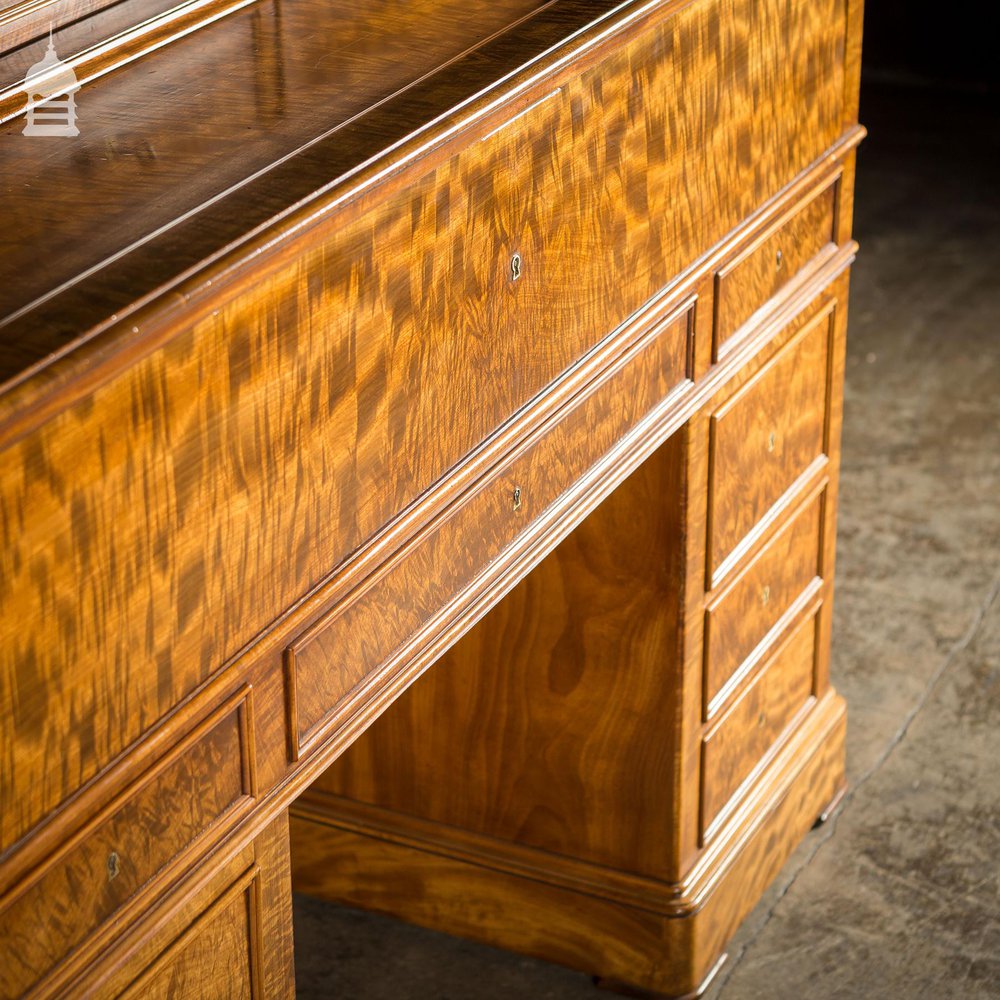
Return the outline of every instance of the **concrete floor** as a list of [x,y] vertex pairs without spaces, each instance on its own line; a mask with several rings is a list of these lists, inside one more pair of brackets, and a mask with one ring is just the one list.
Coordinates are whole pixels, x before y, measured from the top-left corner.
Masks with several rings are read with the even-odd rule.
[[[833,819],[809,835],[732,941],[730,956],[706,1000],[1000,998],[1000,169],[1000,116],[985,99],[948,100],[917,92],[866,91],[861,114],[871,132],[859,158],[856,232],[863,249],[853,276],[846,396],[832,678],[849,703],[848,772],[851,790]],[[315,900],[296,898],[295,935],[300,997],[371,1000],[490,1000],[517,996],[542,1000],[598,1000],[589,976]]]

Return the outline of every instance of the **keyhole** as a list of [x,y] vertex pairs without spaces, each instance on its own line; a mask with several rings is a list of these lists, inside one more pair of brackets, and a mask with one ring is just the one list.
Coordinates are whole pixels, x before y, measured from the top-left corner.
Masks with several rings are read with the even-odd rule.
[[113,851],[109,855],[107,861],[107,868],[108,882],[112,881],[120,874],[121,868],[121,861],[117,852]]
[[783,265],[783,254],[781,249],[779,248],[776,253],[776,268],[781,269]]
[[516,511],[520,509],[522,505],[522,491],[520,487],[516,487],[513,491],[513,509]]
[[764,728],[766,724],[766,715],[762,710],[758,717],[757,723],[759,728]]
[[514,253],[511,259],[510,266],[511,280],[515,281],[520,278],[522,271],[522,259],[520,253]]
[[770,432],[768,439],[767,449],[770,453],[774,451],[776,444],[776,435],[774,432]]
[[770,596],[770,590],[769,586],[764,586],[762,590],[761,595],[762,604],[766,606],[768,604]]

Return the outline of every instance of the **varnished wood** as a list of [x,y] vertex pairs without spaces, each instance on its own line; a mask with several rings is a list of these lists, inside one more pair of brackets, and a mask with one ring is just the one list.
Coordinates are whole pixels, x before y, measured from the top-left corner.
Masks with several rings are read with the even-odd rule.
[[801,605],[812,598],[821,582],[819,574],[824,543],[822,527],[826,512],[825,491],[812,494],[738,578],[721,591],[705,610],[705,716],[710,717],[725,698],[727,687],[740,680],[742,674],[754,664],[757,655],[769,646],[774,634]]
[[826,423],[829,390],[828,376],[833,328],[833,306],[820,312],[777,357],[722,408],[713,413],[711,430],[708,571],[708,585],[717,585],[732,564],[734,557],[774,514],[778,506],[812,469],[827,460],[828,434]]
[[[126,919],[142,902],[142,892],[154,878],[162,879],[177,859],[221,825],[243,813],[256,792],[256,780],[249,754],[247,691],[234,704],[231,700],[123,793],[43,867],[0,900],[0,992],[16,996],[52,972],[71,951],[85,942],[90,949],[100,948],[114,930],[109,921]],[[53,900],[77,898],[80,902],[63,918],[61,909],[53,909]],[[212,775],[202,792],[192,797],[207,775]]]
[[[302,887],[525,950],[657,992],[690,992],[711,972],[728,936],[843,778],[843,704],[828,684],[839,431],[856,126],[859,8],[855,0],[629,0],[380,3],[200,0],[156,21],[156,1],[131,0],[76,22],[74,0],[51,7],[82,80],[80,139],[37,144],[13,117],[0,132],[0,521],[0,995],[290,996],[292,986],[287,808],[295,807],[294,866]],[[29,9],[0,8],[25,38],[38,36]],[[23,56],[25,47],[0,57],[0,89]],[[0,92],[0,119],[19,110],[9,90]],[[405,866],[411,891],[389,891]],[[387,709],[368,737],[327,769]]]
[[[386,712],[369,733],[313,786],[404,814],[617,868],[662,876],[672,835],[671,720],[676,715],[678,555],[669,548],[681,525],[680,438],[674,437],[622,485],[489,616]],[[665,737],[651,742],[648,734],[662,729]],[[447,724],[428,726],[431,718],[449,719]]]
[[819,254],[833,250],[836,244],[834,225],[836,217],[836,200],[840,184],[838,180],[823,188],[803,205],[795,205],[794,213],[760,236],[716,275],[713,351],[717,359],[722,354],[731,339],[759,308],[799,275],[804,267]]
[[289,1000],[294,996],[287,816],[280,815],[250,843],[228,857],[219,857],[210,874],[200,873],[119,940],[68,994],[116,997],[179,997],[227,998],[261,997]]
[[[815,728],[808,729],[808,739],[791,742],[779,764],[784,774],[763,786],[771,797],[750,803],[742,819],[741,850],[734,851],[724,879],[711,879],[712,892],[705,892],[704,866],[693,873],[692,887],[680,895],[680,905],[671,906],[672,892],[659,897],[667,917],[649,907],[623,906],[592,885],[571,887],[553,879],[526,878],[501,859],[491,858],[489,865],[467,863],[456,850],[442,850],[437,841],[421,843],[392,835],[392,828],[360,827],[346,823],[340,810],[323,810],[311,801],[292,821],[293,882],[299,890],[321,897],[403,917],[411,922],[517,950],[666,995],[697,991],[713,968],[725,943],[841,784],[844,725],[843,703],[832,696],[819,704]],[[717,854],[706,859],[719,866]]]
[[[670,278],[696,246],[709,246],[759,202],[787,167],[817,155],[835,135],[829,123],[807,128],[809,116],[824,115],[824,99],[778,116],[758,102],[744,127],[761,146],[761,187],[721,186],[732,201],[718,201],[687,181],[704,173],[695,117],[682,130],[688,142],[668,146],[666,108],[657,92],[715,87],[716,63],[707,51],[696,63],[661,63],[650,54],[684,49],[705,18],[729,32],[733,19],[691,7],[664,21],[536,109],[514,134],[499,132],[423,177],[370,216],[308,236],[295,259],[274,271],[260,264],[251,287],[215,312],[192,306],[168,342],[18,441],[0,470],[5,677],[23,676],[26,697],[0,690],[0,706],[12,719],[10,750],[0,757],[1,789],[18,810],[3,808],[0,846],[8,845],[304,596],[345,558]],[[812,3],[798,6],[791,23],[776,18],[776,28],[825,45],[835,28]],[[809,91],[796,90],[793,62],[747,62],[750,76],[782,75],[766,92],[797,105]],[[627,102],[634,64],[644,66],[649,113],[630,118]],[[525,259],[525,277],[511,286],[505,277],[511,252],[518,248]],[[690,216],[667,209],[680,185],[700,210]],[[524,189],[546,210],[537,225],[522,216]],[[560,167],[562,137],[583,151],[569,172]],[[33,344],[15,323],[4,343]],[[614,123],[618,143],[591,143]],[[751,57],[727,36],[734,61]],[[704,164],[724,171],[735,153]],[[468,212],[486,213],[480,224],[466,229]],[[645,191],[638,204],[612,192]],[[622,267],[607,267],[609,246]],[[641,225],[627,225],[628,216],[641,211]],[[60,595],[78,595],[60,612]],[[80,565],[58,556],[76,552]],[[693,104],[676,112],[696,116]]]
[[723,809],[757,768],[765,764],[769,753],[779,739],[790,731],[796,717],[807,709],[814,694],[814,680],[817,649],[815,605],[778,647],[771,658],[703,737],[702,788],[702,830],[705,838]]

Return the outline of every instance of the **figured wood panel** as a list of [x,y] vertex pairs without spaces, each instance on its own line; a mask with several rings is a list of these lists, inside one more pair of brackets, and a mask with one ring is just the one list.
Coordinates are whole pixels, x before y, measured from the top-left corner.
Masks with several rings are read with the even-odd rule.
[[702,774],[702,836],[709,837],[716,818],[744,781],[759,767],[771,748],[813,696],[817,647],[817,620],[814,613],[802,621],[778,648],[768,663],[706,734],[703,743]]
[[760,372],[712,415],[711,432],[708,568],[709,585],[717,584],[738,552],[751,542],[751,531],[759,530],[764,519],[774,514],[783,498],[829,449],[830,365],[834,328],[832,303],[826,303]]
[[716,276],[715,305],[716,313],[713,340],[714,355],[717,359],[728,342],[744,323],[748,320],[785,286],[814,258],[824,250],[832,250],[836,242],[834,229],[839,183],[835,182],[821,190],[776,227],[760,236],[720,270]]
[[[5,380],[211,256],[229,250],[252,230],[342,181],[433,120],[555,47],[618,4],[591,0],[562,0],[481,46],[486,35],[539,6],[510,0],[488,12],[441,0],[409,4],[305,4],[276,8],[256,4],[87,88],[93,126],[73,144],[38,145],[19,135],[4,147],[12,197],[0,207],[32,239],[9,247],[10,282],[0,281],[1,316],[40,303],[7,327],[12,337],[0,341],[0,380]],[[610,113],[580,156],[594,166],[608,156],[623,169],[603,190],[605,198],[628,197],[630,210],[606,217],[616,239],[601,238],[585,267],[596,270],[631,259],[629,272],[654,266],[659,252],[680,257],[654,289],[704,251],[832,144],[842,133],[843,75],[841,38],[845,0],[797,1],[789,9],[773,0],[701,0],[692,11],[667,2],[650,14],[666,22],[638,46],[616,38],[618,64],[600,87]],[[580,74],[571,70],[535,87],[579,84]],[[40,297],[87,272],[83,281],[46,304]],[[203,86],[204,65],[217,66],[211,89]],[[42,277],[30,265],[41,255],[49,262]],[[579,87],[584,112],[594,79]],[[443,42],[461,29],[459,53]],[[115,333],[114,339],[131,340],[130,322]],[[126,137],[117,126],[122,118],[135,123]],[[769,39],[766,46],[750,46],[756,32]],[[642,5],[635,3],[620,12],[629,17]],[[648,205],[652,232],[642,218]]]
[[692,348],[693,304],[674,317],[663,318],[589,391],[530,447],[446,513],[443,520],[418,539],[395,562],[313,625],[288,651],[289,682],[293,698],[292,729],[296,753],[320,734],[320,723],[336,714],[337,705],[419,630],[438,610],[452,601],[564,492],[580,479],[657,404],[684,381]]
[[[291,261],[271,260],[242,295],[188,320],[170,340],[8,448],[0,463],[0,847],[8,847],[330,573],[361,544],[678,272],[830,145],[840,132],[839,1],[708,0],[685,8],[615,51],[516,123],[451,158],[351,223],[318,226]],[[749,18],[772,40],[760,48],[738,26]],[[512,252],[521,252],[525,271],[516,283],[507,278]]]
[[139,891],[178,855],[190,847],[254,792],[247,750],[253,734],[247,731],[246,702],[241,699],[238,705],[192,735],[111,804],[44,866],[40,877],[34,873],[0,899],[0,994],[20,995],[51,971],[68,953],[131,901]]
[[287,814],[281,813],[235,854],[215,856],[215,862],[160,898],[155,906],[138,919],[120,928],[113,948],[106,949],[79,977],[62,988],[60,995],[141,998],[149,996],[206,1000],[218,999],[291,1000],[294,996],[291,898]]
[[659,873],[665,868],[673,835],[672,788],[678,660],[678,608],[682,446],[675,436],[641,466],[485,618],[408,691],[314,784],[316,788],[443,824],[632,871]]
[[291,821],[292,863],[294,890],[339,903],[396,916],[415,924],[504,947],[592,973],[629,970],[633,984],[662,965],[663,957],[663,916],[627,907],[599,897],[568,891],[539,880],[517,878],[443,855],[365,836],[293,815]]
[[821,493],[812,497],[775,536],[732,584],[712,602],[706,611],[704,694],[706,717],[715,713],[718,696],[739,671],[741,675],[747,670],[749,657],[754,662],[761,656],[790,609],[819,582],[824,538],[822,532],[825,494]]
[[261,995],[259,986],[254,990],[255,973],[250,941],[256,933],[254,922],[257,915],[256,897],[258,890],[255,880],[246,885],[238,884],[211,907],[189,929],[134,985],[121,994],[122,1000],[145,998],[169,1000],[248,1000]]

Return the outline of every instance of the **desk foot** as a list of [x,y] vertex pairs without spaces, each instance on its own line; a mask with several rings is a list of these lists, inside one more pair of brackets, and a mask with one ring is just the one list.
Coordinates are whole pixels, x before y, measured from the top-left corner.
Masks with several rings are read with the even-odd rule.
[[837,809],[847,793],[848,786],[846,780],[839,788],[833,797],[819,814],[813,824],[813,830],[825,824]]
[[595,976],[593,980],[595,986],[599,989],[615,993],[621,996],[632,998],[636,1000],[696,1000],[704,994],[714,980],[720,970],[727,960],[728,954],[723,952],[699,985],[695,990],[680,995],[642,989],[609,977]]

